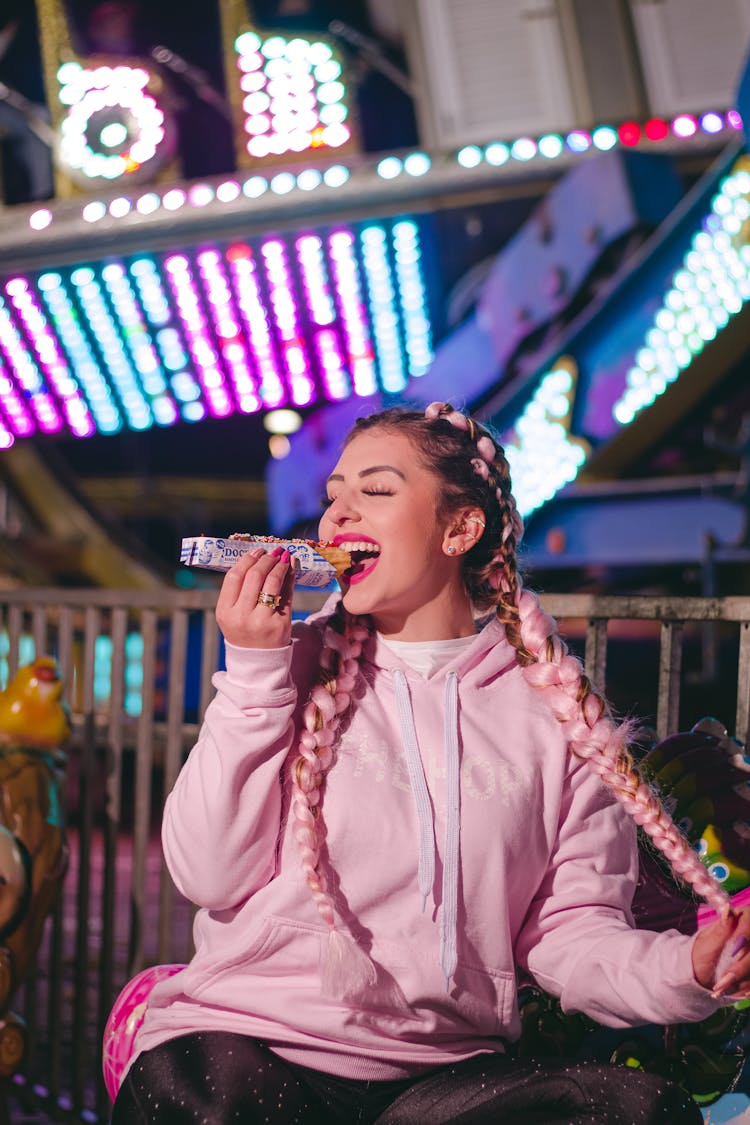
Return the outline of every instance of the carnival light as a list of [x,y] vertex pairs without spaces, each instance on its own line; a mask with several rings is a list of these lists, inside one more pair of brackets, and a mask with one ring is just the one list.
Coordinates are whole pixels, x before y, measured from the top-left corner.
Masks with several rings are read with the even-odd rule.
[[593,131],[592,136],[592,142],[596,148],[602,151],[608,151],[615,147],[618,142],[617,130],[609,126],[600,126]]
[[382,178],[388,180],[396,178],[403,169],[403,163],[397,156],[389,156],[382,159],[377,166],[377,174]]
[[313,326],[313,340],[326,394],[329,399],[336,400],[347,398],[351,392],[351,384],[346,369],[340,340],[337,333],[330,327],[336,320],[336,312],[331,293],[330,283],[323,252],[323,244],[320,236],[311,234],[299,238],[296,243],[297,256],[306,297],[309,317]]
[[40,231],[47,228],[53,222],[53,216],[51,210],[44,208],[33,212],[29,218],[29,226],[34,230]]
[[677,137],[686,138],[693,136],[697,132],[698,124],[696,118],[688,114],[680,114],[672,121],[672,130]]
[[253,176],[244,182],[242,189],[244,195],[252,199],[259,198],[268,188],[268,182],[261,176]]
[[164,112],[148,89],[153,77],[145,68],[126,65],[87,67],[71,60],[58,68],[59,100],[68,108],[60,127],[59,157],[66,171],[78,182],[114,181],[127,174],[132,180],[151,174],[168,159],[173,149],[173,141]]
[[291,399],[295,405],[306,406],[313,400],[314,394],[309,355],[300,320],[299,308],[291,281],[287,248],[281,240],[271,238],[262,244],[261,251],[269,284],[269,292],[273,319],[280,340],[287,381],[291,389]]
[[388,257],[388,241],[385,229],[379,225],[369,225],[361,232],[360,241],[366,277],[376,353],[384,389],[390,393],[400,392],[405,386],[407,380],[400,335],[395,293]]
[[409,377],[420,377],[426,373],[433,359],[430,322],[427,313],[427,297],[421,272],[420,263],[421,254],[418,229],[415,222],[404,220],[393,225],[392,233],[398,293],[403,318],[404,342]]
[[694,236],[681,266],[672,277],[670,286],[627,375],[627,388],[613,407],[613,416],[620,425],[627,425],[675,382],[708,342],[714,339],[750,298],[750,248],[741,236],[750,214],[750,175],[746,158],[741,158],[727,177],[723,180],[700,230]]
[[342,77],[341,63],[328,43],[299,36],[289,39],[279,34],[263,39],[254,32],[245,31],[235,41],[240,89],[243,93],[244,131],[247,135],[245,149],[251,159],[261,161],[287,154],[341,149],[352,141],[352,131],[346,122],[349,115],[348,92]]
[[322,173],[317,169],[306,169],[297,175],[296,180],[296,185],[300,190],[307,191],[313,190],[322,184],[323,180]]
[[241,193],[241,188],[238,182],[229,180],[231,181],[225,181],[217,186],[215,195],[217,200],[222,203],[227,203],[232,202],[238,198]]
[[535,141],[528,137],[521,137],[512,144],[510,150],[511,157],[516,160],[525,162],[534,158],[537,154],[538,150]]
[[346,166],[340,165],[333,165],[324,171],[323,178],[325,185],[331,188],[337,188],[342,186],[350,179],[350,171]]
[[481,149],[475,145],[467,145],[460,149],[457,154],[456,159],[461,166],[468,169],[477,167],[482,162],[483,154]]
[[253,250],[248,246],[240,244],[229,247],[227,256],[239,307],[260,380],[259,391],[262,402],[270,408],[278,407],[288,399],[281,368],[277,359],[272,336],[272,331],[258,279],[258,271]]
[[570,357],[563,357],[557,361],[552,369],[543,375],[536,391],[515,423],[513,433],[503,443],[513,482],[514,493],[520,514],[525,517],[550,499],[564,486],[574,480],[588,456],[589,448],[585,441],[570,435],[570,421],[578,367]]
[[339,297],[343,332],[346,343],[348,366],[352,377],[354,393],[360,396],[369,396],[377,391],[377,379],[373,348],[359,276],[354,236],[351,231],[340,230],[333,233],[328,239],[328,250],[333,277]]
[[[65,430],[80,437],[228,415],[343,398],[403,389],[410,378],[422,376],[431,361],[431,329],[418,223],[405,218],[357,227],[305,231],[293,238],[278,236],[225,246],[211,245],[165,254],[140,254],[9,278],[0,306],[0,449],[22,437]],[[117,196],[104,211],[110,218],[122,208],[129,197]]]
[[430,170],[432,162],[430,158],[426,153],[420,152],[414,152],[405,157],[403,163],[403,169],[409,175],[416,177],[424,175]]
[[278,409],[268,412],[265,416],[263,422],[264,427],[270,434],[287,435],[295,433],[302,427],[303,420],[299,412],[289,409]]

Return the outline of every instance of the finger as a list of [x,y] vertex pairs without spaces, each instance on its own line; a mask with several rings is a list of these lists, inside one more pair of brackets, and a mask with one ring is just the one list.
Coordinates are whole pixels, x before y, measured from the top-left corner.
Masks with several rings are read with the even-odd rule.
[[726,962],[720,963],[720,970],[717,974],[717,979],[712,991],[714,995],[719,996],[733,994],[739,989],[750,987],[750,955],[747,951],[747,942],[742,948],[739,954],[735,954],[734,960],[730,961],[728,967]]
[[235,564],[228,570],[223,579],[217,602],[217,612],[228,609],[236,604],[243,587],[244,581],[248,573],[258,562],[265,553],[262,549],[257,549],[247,554],[241,556]]
[[284,550],[279,556],[276,564],[269,572],[256,599],[256,605],[261,607],[258,612],[262,614],[270,610],[273,614],[282,618],[287,626],[291,623],[291,606],[294,576],[294,569],[292,561],[288,552]]
[[284,578],[282,587],[280,592],[282,600],[279,607],[280,611],[291,615],[293,596],[298,564],[292,559]]
[[274,573],[284,548],[278,548],[274,551],[269,553],[264,551],[261,557],[257,559],[254,565],[245,573],[241,587],[238,593],[237,602],[238,606],[243,609],[252,610],[256,605],[258,596],[261,591],[274,592],[269,586],[269,575]]
[[261,587],[263,592],[276,596],[281,594],[286,579],[291,569],[290,564],[291,559],[288,551],[282,549],[280,554],[275,559],[275,565],[273,565],[267,570]]

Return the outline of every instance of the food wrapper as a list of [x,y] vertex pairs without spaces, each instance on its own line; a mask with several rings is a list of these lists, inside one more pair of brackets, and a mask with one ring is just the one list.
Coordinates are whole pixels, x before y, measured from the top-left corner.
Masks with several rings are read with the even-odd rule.
[[219,571],[227,571],[244,555],[253,550],[260,548],[270,552],[282,545],[289,551],[295,565],[297,586],[316,588],[326,587],[336,580],[348,563],[347,553],[337,548],[330,548],[332,554],[339,564],[338,568],[320,554],[312,541],[300,540],[286,540],[265,536],[257,536],[236,534],[221,538],[202,536],[187,537],[182,539],[180,561],[184,565]]

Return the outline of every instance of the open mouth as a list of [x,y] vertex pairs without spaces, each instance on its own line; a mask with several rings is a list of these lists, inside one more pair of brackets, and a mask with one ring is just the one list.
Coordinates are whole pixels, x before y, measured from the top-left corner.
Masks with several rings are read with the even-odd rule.
[[380,546],[372,540],[360,540],[349,539],[337,541],[337,545],[344,547],[352,556],[352,565],[346,572],[346,577],[350,583],[356,583],[367,577],[376,566],[380,555]]

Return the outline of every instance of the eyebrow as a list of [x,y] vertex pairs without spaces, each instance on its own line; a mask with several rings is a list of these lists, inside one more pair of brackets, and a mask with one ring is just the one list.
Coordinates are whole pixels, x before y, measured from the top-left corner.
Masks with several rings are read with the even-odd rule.
[[[406,479],[405,474],[398,468],[388,465],[376,465],[360,471],[357,475],[362,478],[384,471],[389,471],[394,473],[405,481]],[[331,474],[327,479],[330,481],[344,481],[343,474]]]

